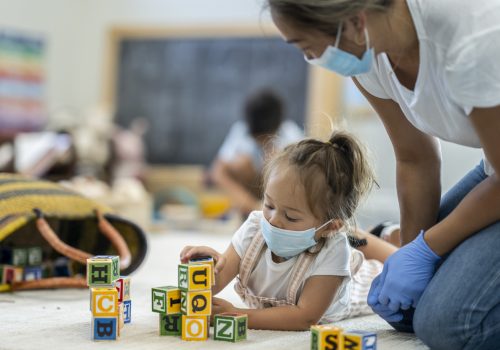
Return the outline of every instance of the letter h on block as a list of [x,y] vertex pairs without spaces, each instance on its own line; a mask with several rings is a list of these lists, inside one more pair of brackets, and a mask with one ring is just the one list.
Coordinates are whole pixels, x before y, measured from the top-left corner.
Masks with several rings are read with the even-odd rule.
[[119,256],[96,256],[91,258],[87,259],[87,285],[90,287],[108,286],[112,286],[119,277],[120,272],[119,263]]
[[217,340],[233,342],[241,341],[246,339],[247,331],[248,318],[246,314],[232,313],[222,313],[214,316],[214,340]]
[[354,331],[343,332],[344,340],[344,350],[376,350],[377,338],[376,333],[372,332],[363,331],[359,331]]
[[179,264],[178,269],[178,285],[180,289],[190,291],[206,290],[211,288],[212,284],[212,268],[210,264]]
[[312,325],[311,328],[311,350],[322,350],[327,349],[344,350],[343,332],[341,328],[336,327],[327,325]]

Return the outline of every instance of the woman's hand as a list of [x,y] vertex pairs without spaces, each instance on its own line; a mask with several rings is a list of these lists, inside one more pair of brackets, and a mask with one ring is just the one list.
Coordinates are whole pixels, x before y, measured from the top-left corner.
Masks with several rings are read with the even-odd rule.
[[424,230],[412,242],[401,248],[395,253],[388,258],[384,265],[383,272],[373,281],[368,297],[368,303],[374,311],[388,321],[397,321],[401,319],[402,315],[399,311],[408,309],[411,307],[417,307],[420,298],[435,272],[436,265],[442,259],[432,251],[424,240]]
[[223,268],[226,262],[226,258],[221,254],[212,248],[205,246],[187,246],[183,248],[180,254],[180,259],[182,263],[187,263],[190,259],[199,257],[208,256],[213,258],[215,263],[214,270],[215,274],[219,273]]

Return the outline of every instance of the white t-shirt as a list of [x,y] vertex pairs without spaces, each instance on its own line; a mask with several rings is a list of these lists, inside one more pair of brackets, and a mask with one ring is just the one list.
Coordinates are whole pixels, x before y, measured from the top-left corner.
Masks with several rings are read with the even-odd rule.
[[[338,233],[332,238],[328,240],[306,273],[305,278],[298,290],[298,296],[302,293],[305,282],[310,276],[319,275],[345,276],[336,298],[329,307],[321,319],[332,319],[334,315],[346,310],[349,306],[351,277],[350,265],[351,249],[345,233]],[[288,285],[292,278],[291,273],[298,256],[280,263],[275,263],[272,259],[271,252],[266,246],[261,259],[257,264],[249,279],[247,288],[255,295],[272,298],[286,299]],[[260,221],[263,215],[262,211],[254,211],[233,236],[231,245],[242,259],[255,234],[260,228]]]
[[[398,103],[408,120],[419,130],[444,140],[471,147],[481,148],[480,140],[469,119],[469,114],[474,107],[491,107],[500,105],[500,0],[484,0],[479,2],[467,0],[406,0],[415,26],[419,42],[420,64],[415,89],[411,91],[400,84],[385,53],[377,55],[372,71],[356,77],[359,82],[370,94],[383,99],[391,99]],[[491,176],[493,170],[485,158],[485,172]]]
[[[238,121],[233,124],[218,153],[218,157],[224,161],[232,161],[238,156],[244,155],[252,157],[254,167],[258,172],[262,169],[264,161],[264,157],[262,149],[251,135],[248,130],[247,124],[243,121]],[[303,132],[293,121],[285,120],[280,126],[274,139],[274,146],[279,150],[294,142],[301,140],[304,136]]]

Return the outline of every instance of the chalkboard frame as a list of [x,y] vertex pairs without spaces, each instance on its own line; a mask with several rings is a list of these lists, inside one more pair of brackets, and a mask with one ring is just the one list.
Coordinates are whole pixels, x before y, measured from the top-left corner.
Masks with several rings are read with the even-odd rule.
[[[222,37],[247,38],[264,37],[279,38],[280,34],[274,25],[257,24],[259,25],[192,26],[153,26],[121,25],[113,27],[108,32],[103,69],[103,76],[102,105],[109,107],[112,111],[116,110],[116,88],[119,63],[119,51],[122,40],[129,39],[143,39],[147,40],[161,38],[213,38]],[[342,112],[342,91],[343,79],[334,74],[318,67],[311,66],[308,70],[308,88],[306,100],[305,130],[307,135],[314,137],[325,138],[330,134],[331,125],[337,123]]]

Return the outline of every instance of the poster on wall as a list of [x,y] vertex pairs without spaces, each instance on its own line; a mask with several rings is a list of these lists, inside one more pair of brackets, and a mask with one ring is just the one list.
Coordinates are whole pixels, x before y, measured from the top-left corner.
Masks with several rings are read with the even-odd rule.
[[34,34],[0,29],[0,137],[9,137],[21,132],[40,130],[45,124],[47,120],[44,91],[45,80],[43,64],[45,45],[43,38]]

